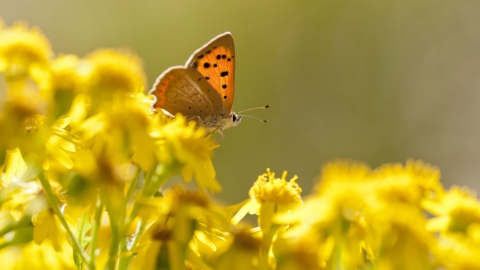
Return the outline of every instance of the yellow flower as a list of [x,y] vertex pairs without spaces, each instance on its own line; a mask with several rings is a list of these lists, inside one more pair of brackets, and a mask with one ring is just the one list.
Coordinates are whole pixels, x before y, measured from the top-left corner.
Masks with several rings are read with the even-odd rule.
[[[150,135],[156,140],[157,147],[156,152],[157,158],[161,164],[166,164],[177,163],[181,165],[182,176],[185,181],[189,182],[193,176],[197,185],[201,189],[207,188],[214,192],[222,190],[215,178],[215,173],[211,159],[213,149],[219,146],[211,140],[211,136],[207,136],[205,129],[201,127],[196,128],[196,123],[192,121],[187,122],[184,116],[178,114],[174,119],[168,120],[164,124],[153,130]],[[159,120],[166,116],[158,115]]]
[[301,269],[318,270],[326,268],[325,251],[330,251],[331,247],[332,241],[322,241],[314,234],[306,234],[301,237],[292,239],[281,237],[277,239],[273,247],[273,249],[276,259],[275,270]]
[[[141,239],[138,248],[138,255],[134,258],[132,262],[134,266],[150,269],[156,269],[160,267],[171,269],[183,269],[185,259],[189,259],[190,262],[201,260],[205,248],[212,250],[216,250],[215,242],[224,236],[225,232],[229,227],[229,222],[210,201],[205,193],[197,191],[189,191],[179,187],[175,187],[165,192],[165,198],[154,198],[147,201],[156,203],[148,206],[144,210],[154,211],[149,216],[154,218],[148,227]],[[191,250],[194,254],[188,255]]]
[[[6,176],[3,181],[4,188],[2,192],[5,197],[1,206],[2,211],[7,211],[17,220],[26,215],[32,215],[47,208],[48,206],[46,199],[43,193],[43,190],[39,183],[33,179],[29,179],[33,176],[26,176],[21,173],[23,165],[22,166],[22,161],[11,162],[12,168],[7,168],[7,173],[10,174],[9,170],[17,170],[16,176],[19,172],[22,177],[12,176]],[[18,167],[14,169],[15,163]],[[10,180],[5,179],[6,178],[10,178]],[[26,177],[29,177],[27,180]]]
[[[372,174],[372,186],[376,199],[369,210],[372,217],[369,222],[376,240],[374,247],[377,254],[375,262],[380,269],[430,269],[434,266],[430,250],[434,243],[434,236],[425,229],[427,221],[420,204],[425,198],[434,197],[436,192],[442,189],[439,180],[440,175],[437,169],[420,161],[408,160],[405,166],[398,164],[386,164],[375,170]],[[407,256],[410,260],[404,260]]]
[[260,237],[253,233],[251,229],[245,228],[246,229],[241,229],[233,233],[233,241],[231,245],[228,250],[220,255],[216,261],[214,269],[219,270],[232,270],[255,269],[259,264],[259,255],[260,249],[262,245],[262,241]]
[[302,208],[276,217],[277,222],[299,224],[292,229],[284,233],[284,237],[295,239],[310,237],[322,243],[319,255],[320,265],[324,265],[334,269],[341,267],[348,269],[352,269],[366,265],[367,260],[373,260],[374,256],[370,246],[371,235],[368,220],[368,209],[372,202],[373,194],[369,178],[371,171],[369,167],[363,164],[337,160],[326,165],[322,171],[321,181],[317,189],[317,194],[307,200]]
[[378,168],[373,172],[371,177],[374,181],[376,197],[380,201],[387,204],[406,204],[416,208],[420,207],[420,201],[425,198],[432,196],[437,192],[442,189],[440,182],[439,183],[440,175],[438,169],[428,164],[423,163],[422,161],[408,160],[404,166],[401,164],[387,164]]
[[62,167],[66,169],[71,169],[74,167],[74,163],[72,159],[72,155],[80,148],[80,142],[69,132],[66,129],[70,122],[68,118],[62,118],[55,123],[52,127],[52,133],[45,143],[48,155],[43,164],[43,168],[48,171],[57,162],[62,166],[56,166],[57,171],[62,169],[58,167]]
[[54,114],[56,118],[67,113],[70,109],[77,94],[85,92],[88,79],[88,66],[86,62],[80,60],[76,55],[61,55],[54,60],[51,65],[51,69],[54,89],[54,94],[55,108]]
[[437,200],[426,200],[422,203],[424,208],[436,216],[429,221],[427,228],[432,231],[441,232],[447,234],[457,234],[468,235],[471,227],[480,225],[480,203],[476,197],[476,193],[466,188],[462,189],[454,187],[449,191]]
[[[372,203],[372,190],[369,177],[371,172],[370,168],[363,164],[336,160],[324,166],[321,179],[317,188],[317,195],[306,202],[305,207],[300,211],[314,222],[318,222],[324,226],[328,227],[333,226],[339,222],[341,223],[346,222],[346,226],[339,226],[348,229],[348,224],[360,222],[363,218],[363,213]],[[316,213],[316,215],[311,215],[311,213]]]
[[[55,88],[59,91],[70,91],[77,92],[81,90],[77,88],[87,79],[83,78],[88,74],[83,74],[82,72],[82,63],[79,57],[75,55],[59,55],[51,64],[52,76],[54,80]],[[83,66],[85,66],[84,62]]]
[[423,212],[416,207],[391,204],[393,205],[386,205],[384,209],[376,211],[370,223],[376,242],[372,246],[376,253],[375,263],[379,269],[433,269],[434,263],[431,251],[435,243],[434,235],[429,232],[425,229],[427,220]]
[[62,229],[53,212],[47,208],[37,213],[32,216],[32,222],[34,226],[34,240],[38,245],[43,244],[44,240],[49,239],[53,247],[57,251],[61,249],[61,243],[65,233]]
[[275,178],[275,173],[272,173],[268,167],[267,169],[267,173],[260,176],[258,178],[249,192],[249,196],[253,199],[260,203],[273,202],[279,205],[283,205],[296,204],[301,203],[301,199],[300,194],[302,190],[296,182],[299,176],[294,176],[290,181],[286,181],[287,172],[285,170],[281,178]]
[[232,219],[233,224],[238,223],[247,213],[258,214],[258,223],[261,230],[262,240],[258,264],[260,269],[273,265],[275,263],[275,259],[271,252],[271,249],[277,235],[288,227],[288,223],[276,222],[274,219],[275,215],[280,215],[288,213],[303,204],[300,195],[302,190],[296,182],[298,177],[294,176],[290,181],[286,181],[287,171],[283,173],[281,178],[275,178],[275,174],[268,168],[266,174],[260,175],[249,192],[250,199],[246,203],[237,213]]
[[473,270],[480,269],[480,261],[478,257],[480,253],[480,241],[472,241],[472,239],[468,239],[463,237],[447,236],[442,236],[438,241],[438,245],[433,251],[434,256],[440,266],[444,267],[444,269],[455,270]]
[[2,178],[2,186],[5,187],[9,185],[12,181],[12,179],[20,179],[23,175],[27,169],[27,166],[24,161],[21,153],[19,149],[17,147],[16,149],[10,150],[7,151],[7,155],[5,167],[4,169],[5,173]]
[[232,224],[237,224],[247,213],[259,215],[259,224],[263,231],[268,231],[272,225],[272,221],[274,213],[283,213],[294,209],[302,204],[302,200],[300,195],[302,190],[296,181],[299,177],[295,176],[289,181],[286,180],[287,172],[283,173],[281,178],[275,178],[275,173],[272,173],[268,167],[267,169],[267,173],[259,176],[249,192],[250,199],[238,212],[232,219]]
[[438,193],[438,198],[425,199],[422,204],[424,208],[435,216],[429,220],[426,227],[429,231],[441,233],[437,244],[437,248],[433,249],[435,258],[444,266],[450,269],[480,269],[480,263],[478,256],[480,253],[480,203],[476,197],[476,192],[467,188],[452,187],[447,193]]
[[114,92],[119,91],[129,94],[134,94],[143,92],[145,80],[145,76],[140,59],[132,53],[125,50],[116,50],[103,49],[94,52],[85,58],[85,60],[89,66],[89,81],[91,94],[93,99],[99,99],[108,98],[105,100],[110,100],[114,93]]
[[45,75],[45,70],[52,53],[49,42],[41,33],[38,29],[34,28],[29,30],[24,24],[19,23],[11,27],[0,29],[0,72],[6,71],[8,77],[15,77],[29,75],[38,83],[42,85],[42,75]]
[[66,238],[63,238],[60,251],[55,250],[50,243],[46,242],[40,245],[38,245],[33,242],[24,245],[20,248],[16,246],[7,247],[0,250],[0,260],[2,263],[2,269],[6,270],[29,269],[34,270],[55,269],[72,270],[76,269],[74,262],[70,244]]
[[[91,160],[88,156],[93,156],[99,162],[106,166],[102,169],[100,164],[91,168],[89,164],[78,164],[82,172],[94,173],[90,177],[95,177],[96,170],[104,170],[104,176],[110,176],[107,180],[126,180],[128,177],[122,174],[121,166],[132,161],[132,157],[145,171],[150,170],[155,162],[155,157],[154,152],[156,147],[154,141],[149,134],[153,122],[146,107],[142,103],[142,95],[128,96],[116,96],[110,103],[104,105],[103,109],[90,117],[82,119],[88,115],[80,110],[72,113],[78,113],[71,117],[75,120],[71,121],[72,133],[77,136],[80,141],[90,146],[88,150],[80,155]],[[79,99],[73,103],[79,102],[81,107],[84,101]],[[109,173],[104,168],[111,168],[112,169]]]

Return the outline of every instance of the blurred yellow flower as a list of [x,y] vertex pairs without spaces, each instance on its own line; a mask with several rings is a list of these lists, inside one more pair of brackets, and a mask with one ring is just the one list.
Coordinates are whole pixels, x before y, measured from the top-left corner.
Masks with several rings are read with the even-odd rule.
[[404,166],[401,164],[386,164],[378,168],[372,173],[371,177],[374,182],[376,198],[381,202],[387,204],[406,204],[416,208],[420,207],[420,201],[431,196],[443,188],[439,182],[440,176],[438,169],[422,162],[423,161],[408,160]]
[[258,269],[259,261],[260,261],[259,254],[262,244],[262,240],[257,235],[253,234],[251,229],[245,228],[233,232],[233,241],[231,245],[228,250],[219,256],[215,264],[215,270],[235,270],[254,269]]
[[71,248],[71,246],[65,237],[61,243],[61,248],[58,252],[50,243],[45,242],[38,246],[34,241],[20,247],[12,246],[0,250],[0,260],[2,263],[1,270],[11,270],[24,269],[39,270],[52,269],[75,270],[76,268],[74,264]]
[[444,193],[438,194],[438,198],[425,199],[421,205],[428,211],[434,215],[428,222],[426,226],[427,230],[440,233],[436,249],[433,249],[435,257],[441,264],[449,269],[480,269],[480,260],[477,258],[480,253],[480,203],[476,197],[476,192],[467,188],[452,187],[448,192]]
[[59,55],[51,64],[51,69],[54,92],[55,108],[53,108],[55,117],[59,117],[67,113],[71,108],[73,101],[77,95],[86,91],[88,78],[87,65],[86,61],[82,61],[77,55]]
[[47,208],[37,213],[32,216],[32,222],[34,226],[34,233],[33,237],[35,242],[39,245],[43,243],[48,238],[54,249],[58,252],[61,248],[61,241],[65,238],[65,234],[62,229],[53,212]]
[[120,91],[129,94],[134,94],[142,92],[144,91],[145,77],[141,61],[136,55],[126,50],[116,50],[102,49],[94,52],[85,58],[89,68],[85,67],[85,71],[87,71],[89,76],[90,93],[93,99],[100,99],[107,98],[109,101],[115,92]]
[[[70,91],[78,93],[81,89],[77,88],[86,80],[86,72],[82,73],[82,64],[81,60],[78,56],[69,54],[67,55],[59,55],[51,64],[52,78],[53,78],[55,87],[57,91]],[[63,102],[59,100],[59,105],[64,105]],[[87,64],[83,63],[83,67]]]
[[445,267],[442,269],[457,270],[473,270],[480,269],[480,261],[478,257],[480,253],[480,242],[465,238],[466,237],[444,236],[438,240],[437,246],[433,251],[434,256],[440,266]]
[[152,131],[150,135],[156,140],[157,149],[156,150],[156,155],[159,162],[168,164],[174,162],[182,166],[181,170],[184,181],[189,182],[193,176],[197,185],[201,189],[207,188],[214,192],[220,191],[221,187],[215,178],[215,171],[211,160],[212,150],[219,146],[211,140],[211,136],[207,136],[205,129],[201,127],[196,128],[196,123],[192,121],[187,122],[186,118],[178,113],[175,118],[167,121],[160,127]]
[[294,238],[294,239],[279,237],[274,244],[273,249],[276,259],[275,269],[279,270],[300,269],[318,270],[326,268],[325,258],[322,257],[326,251],[330,250],[331,241],[322,241],[316,237],[318,235],[312,234],[306,234],[299,238]]
[[457,234],[468,235],[471,228],[480,225],[480,202],[477,200],[475,191],[464,188],[454,187],[437,200],[425,200],[422,205],[428,211],[432,213],[435,217],[429,220],[427,228],[432,231],[441,232],[445,234]]
[[[206,194],[200,191],[190,191],[177,186],[172,189],[165,192],[165,198],[158,202],[157,214],[154,216],[154,221],[148,227],[144,235],[139,243],[138,254],[132,262],[134,268],[151,269],[165,268],[172,269],[183,269],[185,259],[189,259],[191,263],[195,261],[201,260],[202,248],[206,246],[212,250],[216,249],[213,238],[221,238],[223,234],[219,230],[224,230],[228,229],[229,224],[228,220],[217,211],[210,201]],[[149,207],[154,211],[156,209]]]
[[37,28],[28,29],[26,25],[19,23],[11,27],[0,29],[0,72],[6,72],[7,77],[16,77],[30,75],[36,82],[41,84],[41,76],[47,68],[48,62],[53,53],[52,52],[49,42]]

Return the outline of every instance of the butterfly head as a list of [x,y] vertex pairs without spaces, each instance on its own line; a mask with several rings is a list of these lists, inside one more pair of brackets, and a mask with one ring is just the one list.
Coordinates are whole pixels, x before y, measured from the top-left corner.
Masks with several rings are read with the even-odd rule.
[[242,120],[242,116],[237,114],[233,112],[232,113],[232,126],[234,126],[238,125],[241,121]]
[[225,129],[236,126],[240,123],[242,119],[242,115],[239,115],[233,112],[232,112],[222,128]]

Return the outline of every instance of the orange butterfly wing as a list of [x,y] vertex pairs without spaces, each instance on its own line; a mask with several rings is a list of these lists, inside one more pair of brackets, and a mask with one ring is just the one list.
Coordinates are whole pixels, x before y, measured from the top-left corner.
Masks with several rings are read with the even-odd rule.
[[224,113],[227,117],[231,113],[234,96],[235,60],[235,52],[233,39],[230,33],[227,32],[214,38],[205,45],[193,53],[186,64],[187,67],[196,69],[220,95],[224,106]]
[[173,115],[180,113],[190,118],[199,117],[203,120],[206,116],[215,115],[221,115],[223,111],[222,101],[220,96],[199,72],[194,69],[179,66],[175,66],[168,69],[160,75],[155,83],[153,89],[149,92],[157,98],[152,107],[156,108],[164,109]]

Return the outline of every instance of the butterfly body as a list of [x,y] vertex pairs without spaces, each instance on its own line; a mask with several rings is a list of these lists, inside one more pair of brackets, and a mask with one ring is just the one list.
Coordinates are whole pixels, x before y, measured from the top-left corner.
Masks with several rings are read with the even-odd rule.
[[199,49],[195,51],[187,61],[185,66],[175,66],[168,69],[161,74],[157,79],[150,93],[156,97],[153,107],[158,109],[162,109],[172,115],[179,113],[185,115],[187,119],[196,121],[198,125],[202,126],[211,132],[218,131],[223,135],[223,130],[239,124],[242,117],[232,112],[232,107],[234,95],[235,53],[233,39],[230,33],[227,32],[216,37]]

